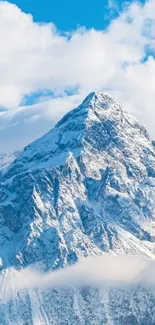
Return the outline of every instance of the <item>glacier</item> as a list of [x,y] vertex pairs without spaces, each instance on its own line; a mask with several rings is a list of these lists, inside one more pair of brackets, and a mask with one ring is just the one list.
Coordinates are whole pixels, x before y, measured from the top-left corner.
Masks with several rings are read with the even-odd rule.
[[[55,127],[42,137],[29,145],[12,159],[0,161],[0,251],[1,285],[7,282],[7,277],[13,268],[20,270],[34,264],[44,272],[60,269],[76,263],[86,257],[101,256],[105,253],[119,255],[123,254],[143,256],[154,260],[155,252],[155,145],[150,138],[144,126],[141,126],[138,122],[110,97],[101,92],[93,92],[87,96],[81,105],[68,113],[57,123]],[[80,288],[69,287],[64,289],[39,289],[33,290],[27,289],[17,292],[13,292],[8,302],[3,297],[0,297],[0,324],[5,325],[15,324],[30,325],[74,325],[78,324],[91,325],[99,325],[103,324],[112,325],[155,325],[155,292],[153,288],[146,288],[139,285],[131,288],[127,287],[121,288],[110,286],[106,288],[95,288],[88,286]]]

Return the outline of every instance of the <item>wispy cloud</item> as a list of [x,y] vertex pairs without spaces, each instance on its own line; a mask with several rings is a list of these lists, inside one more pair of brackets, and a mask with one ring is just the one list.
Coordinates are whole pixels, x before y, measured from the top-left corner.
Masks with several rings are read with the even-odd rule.
[[87,258],[73,266],[63,269],[46,273],[40,273],[31,267],[20,271],[13,269],[8,270],[0,279],[0,284],[2,289],[0,295],[0,299],[7,299],[15,292],[26,289],[33,289],[66,288],[72,286],[76,287],[91,286],[100,288],[110,286],[122,287],[123,286],[135,286],[139,285],[153,288],[155,285],[155,279],[154,275],[155,269],[155,261],[143,257],[129,256],[114,256],[106,254],[103,257]]

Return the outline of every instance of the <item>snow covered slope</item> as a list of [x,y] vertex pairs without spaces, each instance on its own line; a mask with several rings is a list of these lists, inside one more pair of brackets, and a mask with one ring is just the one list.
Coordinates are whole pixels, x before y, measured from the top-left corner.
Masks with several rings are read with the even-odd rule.
[[[9,266],[18,267],[25,267],[33,263],[39,263],[45,270],[59,268],[76,262],[83,256],[100,255],[104,252],[115,253],[139,254],[154,258],[155,241],[155,148],[144,127],[139,125],[137,121],[127,113],[112,99],[102,93],[91,93],[79,107],[65,115],[55,128],[41,138],[31,144],[8,166],[1,171],[0,182],[0,249],[1,267],[5,273]],[[149,305],[142,317],[138,316],[141,303],[141,290],[132,295],[132,306],[136,304],[137,310],[134,315],[133,306],[130,312],[124,311],[122,317],[117,322],[108,310],[118,303],[117,299],[109,298],[109,294],[99,292],[89,288],[82,297],[82,292],[71,292],[72,290],[56,292],[51,291],[43,295],[39,292],[23,293],[18,302],[13,297],[14,308],[7,304],[5,309],[2,302],[2,324],[13,324],[5,315],[4,309],[11,310],[15,313],[18,305],[25,304],[25,310],[31,310],[28,314],[31,319],[26,322],[26,316],[13,315],[16,324],[95,324],[145,324],[144,320],[148,313],[151,320],[147,325],[155,325],[155,311],[148,312],[154,303],[154,294],[149,292]],[[126,310],[130,293],[116,292],[110,298],[118,295],[123,301],[124,310]],[[32,304],[37,300],[39,321],[32,322]],[[95,308],[100,314],[100,319],[96,320],[91,311]],[[65,321],[67,307],[71,319]],[[144,305],[148,297],[145,290]],[[68,305],[62,306],[65,299]],[[49,317],[46,308],[50,310]],[[87,320],[92,314],[92,319]],[[131,316],[131,320],[125,318]]]
[[0,154],[0,173],[3,169],[3,168],[5,169],[17,158],[20,153],[20,151],[16,151],[14,152],[9,154],[3,153]]

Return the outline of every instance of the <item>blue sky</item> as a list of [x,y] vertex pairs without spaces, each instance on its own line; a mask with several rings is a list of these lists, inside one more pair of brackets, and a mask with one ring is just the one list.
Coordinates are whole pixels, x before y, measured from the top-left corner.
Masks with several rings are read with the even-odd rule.
[[[72,0],[43,0],[45,1],[37,0],[18,0],[14,1],[9,1],[19,6],[24,12],[29,13],[33,15],[35,21],[39,22],[42,21],[47,22],[51,22],[55,23],[58,29],[61,30],[66,31],[74,29],[78,26],[84,26],[88,28],[103,29],[107,26],[113,17],[117,17],[126,6],[131,4],[134,1],[118,0],[111,1],[105,0],[80,0],[76,1]],[[141,3],[145,3],[145,0],[140,0]]]
[[155,130],[154,126],[155,114],[154,104],[155,98],[155,0],[136,2],[138,1],[93,0],[66,1],[62,0],[53,1],[49,0],[40,1],[32,0],[17,0],[15,1],[0,1],[0,44],[2,44],[0,51],[0,152],[11,151],[20,149],[49,130],[66,112],[80,104],[86,95],[92,91],[102,91],[109,94],[127,110],[137,117],[140,122],[146,126],[153,138],[155,138]]

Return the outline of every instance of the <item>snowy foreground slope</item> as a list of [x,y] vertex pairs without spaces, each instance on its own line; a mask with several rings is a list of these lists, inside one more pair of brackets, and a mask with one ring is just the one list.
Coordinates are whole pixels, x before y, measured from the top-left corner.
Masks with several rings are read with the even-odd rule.
[[[1,168],[0,179],[0,257],[2,284],[7,286],[7,278],[11,267],[26,267],[34,263],[46,271],[63,267],[77,262],[83,257],[100,255],[106,252],[113,254],[136,254],[154,258],[155,250],[155,149],[144,127],[140,126],[134,118],[124,111],[113,99],[101,93],[91,93],[79,107],[70,112],[48,133],[30,145],[12,162]],[[85,287],[80,289],[71,288],[50,290],[26,290],[14,293],[9,300],[5,300],[5,294],[0,296],[0,325],[19,325],[74,325],[79,324],[92,325],[155,325],[155,291],[138,286],[131,288],[116,288],[110,287],[102,289]],[[2,293],[8,289],[3,287]]]

